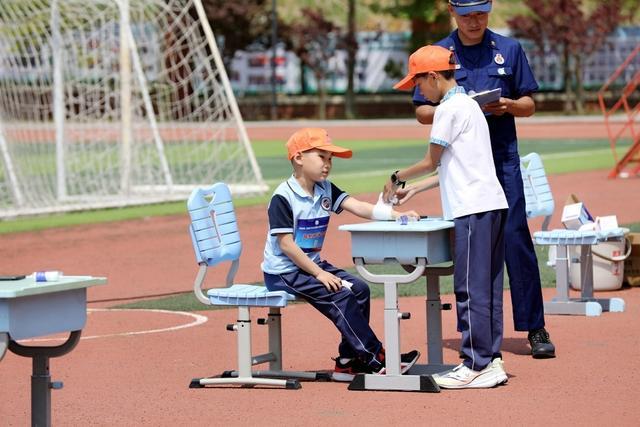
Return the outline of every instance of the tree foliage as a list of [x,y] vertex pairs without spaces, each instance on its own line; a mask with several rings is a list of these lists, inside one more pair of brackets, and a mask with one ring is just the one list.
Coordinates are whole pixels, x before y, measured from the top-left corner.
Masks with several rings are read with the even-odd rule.
[[325,17],[321,9],[303,8],[301,20],[290,25],[288,29],[288,34],[293,50],[300,59],[302,63],[312,71],[318,85],[319,103],[319,118],[323,119],[326,115],[326,91],[325,82],[329,69],[329,62],[337,49],[348,49],[348,43],[356,43],[355,39],[343,36],[341,28]]
[[224,62],[229,64],[235,52],[244,49],[252,43],[270,33],[271,22],[269,18],[270,0],[246,0],[238,1],[216,0],[202,0],[206,15],[219,43]]
[[377,13],[384,13],[389,14],[395,17],[407,19],[411,22],[411,36],[409,48],[410,53],[427,44],[431,44],[445,37],[451,31],[450,16],[447,7],[447,2],[442,0],[394,0],[391,5],[389,1],[377,1],[371,4],[370,8]]
[[627,18],[623,11],[623,0],[612,0],[601,2],[587,14],[582,0],[529,0],[526,4],[530,13],[515,16],[508,20],[508,25],[514,32],[515,36],[532,40],[542,55],[552,52],[558,54],[562,59],[563,81],[565,93],[567,94],[566,110],[571,109],[575,100],[575,109],[582,113],[584,101],[582,82],[582,66],[584,59],[602,47],[606,38],[621,22]]

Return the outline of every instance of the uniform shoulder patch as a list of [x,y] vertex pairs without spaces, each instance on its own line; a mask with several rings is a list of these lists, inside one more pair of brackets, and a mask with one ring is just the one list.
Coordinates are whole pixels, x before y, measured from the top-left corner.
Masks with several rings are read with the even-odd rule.
[[331,207],[331,199],[328,197],[323,197],[321,201],[321,206],[324,210],[329,211]]

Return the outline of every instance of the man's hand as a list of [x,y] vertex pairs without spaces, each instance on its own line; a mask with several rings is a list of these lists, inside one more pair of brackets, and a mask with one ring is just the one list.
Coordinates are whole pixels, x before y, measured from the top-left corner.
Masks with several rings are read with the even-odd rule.
[[492,114],[498,116],[504,115],[505,113],[510,112],[508,110],[510,106],[514,101],[508,98],[501,97],[499,100],[491,103],[486,104],[481,108],[484,112]]
[[328,272],[323,270],[315,277],[322,282],[329,292],[335,292],[339,291],[342,287],[342,280],[338,277]]

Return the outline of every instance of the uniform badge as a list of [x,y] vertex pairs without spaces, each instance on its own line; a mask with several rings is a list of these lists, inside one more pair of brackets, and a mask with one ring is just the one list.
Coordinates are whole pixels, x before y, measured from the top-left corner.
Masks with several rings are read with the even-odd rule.
[[504,63],[505,61],[503,56],[499,53],[497,53],[494,58],[494,62],[499,65],[505,64]]
[[505,75],[506,73],[505,68],[503,67],[499,67],[497,71],[499,75]]
[[321,201],[321,206],[325,211],[329,211],[331,206],[331,201],[329,197],[323,197]]

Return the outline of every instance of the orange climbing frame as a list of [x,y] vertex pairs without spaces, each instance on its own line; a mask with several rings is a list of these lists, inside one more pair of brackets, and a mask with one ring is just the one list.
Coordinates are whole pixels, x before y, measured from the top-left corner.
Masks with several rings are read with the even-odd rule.
[[[605,96],[611,96],[610,88],[613,84],[628,67],[631,63],[640,53],[640,46],[639,44],[609,78],[598,92],[598,97],[600,108],[603,113],[613,155],[616,163],[613,170],[608,175],[609,178],[615,178],[621,176],[637,175],[640,171],[640,134],[636,132],[635,125],[636,116],[640,110],[640,102],[636,94],[635,100],[631,98],[640,83],[640,69],[625,83],[620,97],[612,106],[608,108],[605,103]],[[616,143],[627,129],[630,131],[633,143],[625,155],[619,158],[616,152]],[[626,117],[622,127],[614,131],[610,119],[612,115],[616,114],[619,110],[624,110]]]

